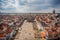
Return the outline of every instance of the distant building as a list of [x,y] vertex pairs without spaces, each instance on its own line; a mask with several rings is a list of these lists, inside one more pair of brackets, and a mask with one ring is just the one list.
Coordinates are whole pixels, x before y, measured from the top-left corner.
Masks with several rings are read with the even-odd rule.
[[54,15],[55,13],[55,8],[53,11]]

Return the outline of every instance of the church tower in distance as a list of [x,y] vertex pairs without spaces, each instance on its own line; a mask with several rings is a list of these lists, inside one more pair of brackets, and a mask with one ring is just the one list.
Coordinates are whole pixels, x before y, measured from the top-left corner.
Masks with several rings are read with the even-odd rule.
[[55,8],[53,11],[53,14],[55,14]]

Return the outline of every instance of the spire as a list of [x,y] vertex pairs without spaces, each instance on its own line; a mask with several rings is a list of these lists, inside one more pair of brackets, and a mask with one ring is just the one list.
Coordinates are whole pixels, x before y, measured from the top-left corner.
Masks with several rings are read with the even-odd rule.
[[55,8],[53,11],[54,15],[55,13]]

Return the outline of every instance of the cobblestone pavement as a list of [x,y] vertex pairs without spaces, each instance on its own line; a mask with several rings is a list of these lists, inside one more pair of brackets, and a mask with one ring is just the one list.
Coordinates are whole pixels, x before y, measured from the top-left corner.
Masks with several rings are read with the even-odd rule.
[[15,40],[34,40],[34,32],[32,23],[30,23],[25,20],[21,28],[19,28],[19,30],[15,38]]

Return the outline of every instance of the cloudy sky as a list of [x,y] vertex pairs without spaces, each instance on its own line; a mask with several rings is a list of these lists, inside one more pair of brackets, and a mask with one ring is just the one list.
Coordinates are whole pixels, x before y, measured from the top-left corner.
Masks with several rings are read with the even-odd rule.
[[53,11],[54,8],[56,11],[56,13],[60,13],[60,0],[0,0],[0,11],[6,13],[32,13],[30,12],[34,13],[32,12],[45,13],[49,13]]

